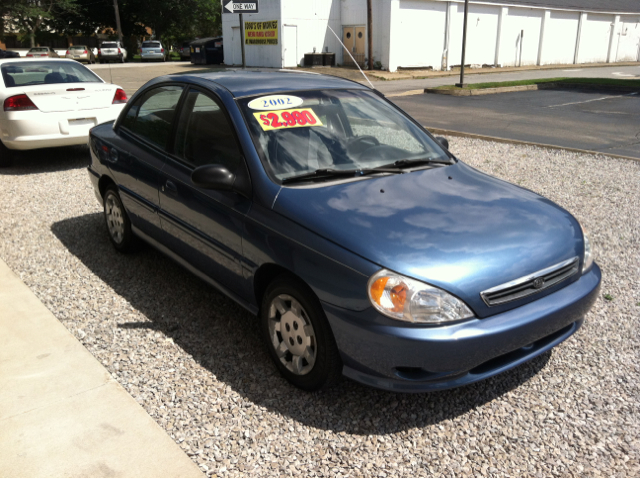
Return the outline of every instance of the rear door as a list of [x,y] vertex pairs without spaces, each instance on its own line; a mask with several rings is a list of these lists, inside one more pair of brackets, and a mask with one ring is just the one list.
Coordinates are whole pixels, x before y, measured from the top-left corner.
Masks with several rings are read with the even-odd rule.
[[132,223],[143,232],[159,240],[163,237],[158,216],[160,177],[160,172],[166,162],[168,141],[172,134],[174,119],[183,89],[181,84],[157,86],[148,91],[129,108],[117,131],[118,140],[115,146],[117,153],[111,160],[110,167],[121,193],[122,202],[130,215]]
[[196,187],[191,180],[191,174],[196,167],[211,164],[222,164],[237,176],[248,174],[235,132],[224,108],[213,95],[191,88],[186,94],[178,122],[173,156],[168,159],[163,169],[160,197],[160,216],[163,230],[171,237],[170,248],[223,287],[245,298],[246,293],[243,289],[241,232],[245,217],[251,206],[250,199],[234,191],[209,190]]

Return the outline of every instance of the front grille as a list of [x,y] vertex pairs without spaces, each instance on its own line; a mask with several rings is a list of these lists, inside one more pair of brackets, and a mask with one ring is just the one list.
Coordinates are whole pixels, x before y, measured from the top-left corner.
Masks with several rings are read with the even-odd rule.
[[494,306],[514,301],[535,294],[539,293],[569,278],[578,272],[579,262],[579,258],[575,257],[571,259],[529,275],[495,287],[481,293],[482,300],[489,306]]

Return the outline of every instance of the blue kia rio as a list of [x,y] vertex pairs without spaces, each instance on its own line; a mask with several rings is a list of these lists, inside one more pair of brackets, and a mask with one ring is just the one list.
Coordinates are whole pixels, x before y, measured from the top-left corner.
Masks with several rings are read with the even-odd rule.
[[317,390],[343,375],[371,386],[396,391],[429,391],[465,385],[508,370],[552,348],[573,334],[596,299],[601,279],[588,238],[577,221],[567,211],[535,193],[481,173],[450,154],[445,139],[437,139],[377,91],[348,80],[306,73],[228,71],[215,73],[163,76],[146,83],[130,100],[117,121],[92,128],[90,139],[92,161],[88,171],[104,214],[111,242],[119,252],[132,252],[141,240],[154,246],[258,316],[263,338],[276,367],[287,380],[304,390]]

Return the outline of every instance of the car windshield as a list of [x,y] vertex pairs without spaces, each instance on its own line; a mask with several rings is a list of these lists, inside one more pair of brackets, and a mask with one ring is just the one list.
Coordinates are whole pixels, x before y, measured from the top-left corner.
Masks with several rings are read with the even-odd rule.
[[76,62],[68,61],[40,61],[36,62],[28,61],[18,62],[2,63],[1,70],[4,82],[7,87],[19,87],[33,85],[87,82],[97,82],[102,83],[101,79],[88,69]]
[[254,141],[268,171],[279,180],[324,169],[335,170],[367,169],[380,167],[404,160],[420,160],[422,166],[430,162],[450,162],[450,157],[431,137],[404,115],[372,92],[360,90],[297,91],[291,94],[261,96],[238,100],[249,127]]
[[117,43],[113,42],[108,43],[106,42],[104,43],[102,43],[102,48],[117,48]]
[[160,42],[143,42],[142,47],[143,48],[159,48],[160,46]]

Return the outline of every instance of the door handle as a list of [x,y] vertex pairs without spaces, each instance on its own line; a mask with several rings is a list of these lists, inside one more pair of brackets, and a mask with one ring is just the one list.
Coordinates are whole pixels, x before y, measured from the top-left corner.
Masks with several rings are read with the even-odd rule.
[[164,192],[166,187],[167,192],[173,193],[177,193],[178,191],[177,187],[174,182],[170,181],[172,180],[167,180],[165,186],[162,187],[162,191]]

